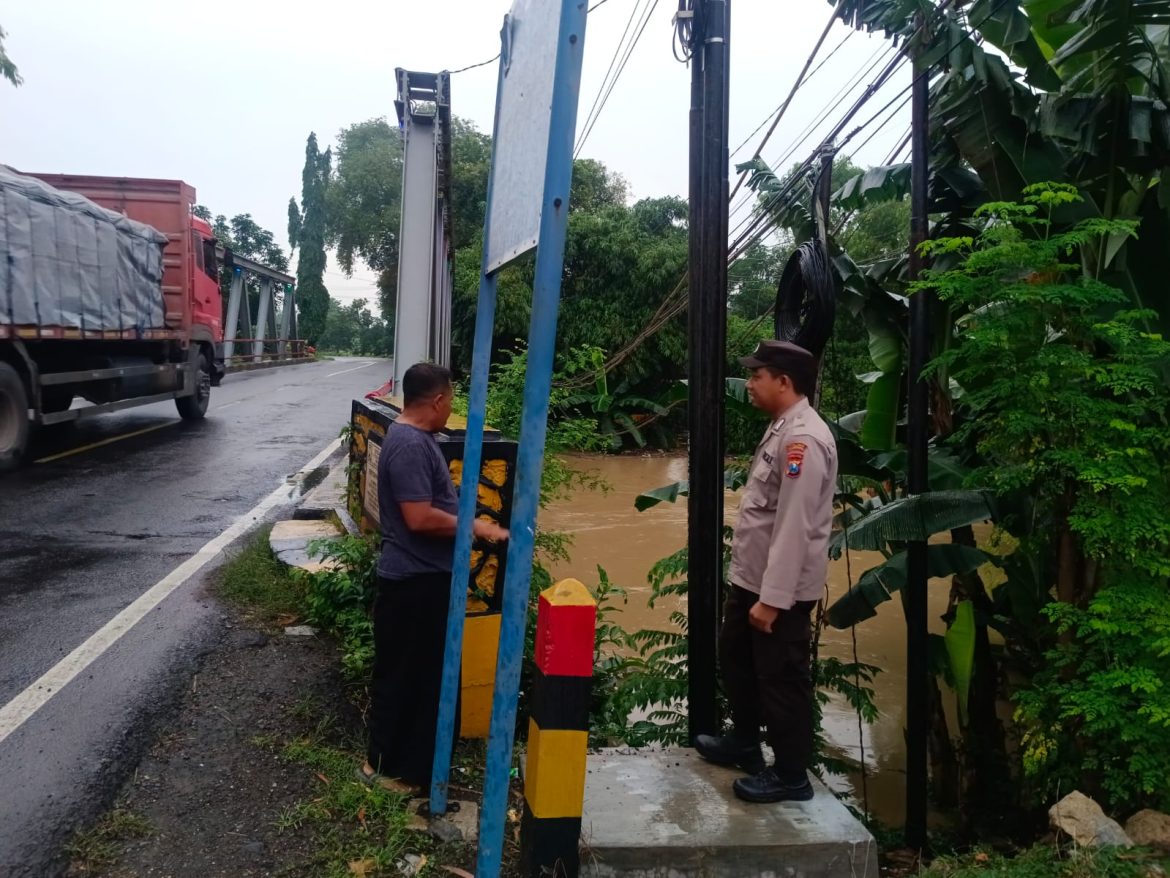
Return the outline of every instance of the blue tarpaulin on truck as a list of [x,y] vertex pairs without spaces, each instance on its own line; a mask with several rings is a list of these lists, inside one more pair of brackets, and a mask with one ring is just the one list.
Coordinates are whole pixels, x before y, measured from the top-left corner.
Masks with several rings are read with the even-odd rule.
[[165,327],[162,285],[164,235],[150,226],[104,208],[76,193],[59,190],[0,164],[0,325],[61,328],[88,331],[143,331]]

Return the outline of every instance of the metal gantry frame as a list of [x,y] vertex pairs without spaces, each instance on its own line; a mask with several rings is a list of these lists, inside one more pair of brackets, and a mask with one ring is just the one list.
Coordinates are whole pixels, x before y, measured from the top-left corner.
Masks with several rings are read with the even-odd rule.
[[396,68],[398,90],[395,105],[403,138],[403,172],[395,324],[393,389],[398,393],[403,373],[416,362],[432,362],[446,366],[450,364],[453,250],[450,203],[451,156],[450,73],[425,73]]

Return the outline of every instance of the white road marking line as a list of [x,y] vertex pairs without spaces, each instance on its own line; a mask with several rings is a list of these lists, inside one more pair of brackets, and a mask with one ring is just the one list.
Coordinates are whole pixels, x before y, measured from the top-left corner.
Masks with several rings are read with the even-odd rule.
[[[166,598],[219,555],[222,550],[247,531],[270,509],[290,500],[295,486],[285,483],[275,490],[130,604],[57,664],[0,709],[0,742],[4,741],[67,684],[80,674]],[[317,468],[340,446],[340,439],[334,439],[296,474],[303,475]]]
[[221,410],[225,408],[240,404],[246,400],[241,399],[221,405],[215,406],[213,410]]
[[328,374],[324,377],[332,377],[363,369],[376,364],[378,362],[375,361],[355,367]]

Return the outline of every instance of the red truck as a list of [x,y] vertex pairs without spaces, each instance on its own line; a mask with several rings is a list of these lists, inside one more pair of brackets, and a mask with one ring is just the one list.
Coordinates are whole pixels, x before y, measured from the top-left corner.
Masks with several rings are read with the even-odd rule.
[[[211,388],[224,374],[216,353],[223,337],[222,306],[215,238],[208,224],[192,214],[196,190],[182,181],[19,173],[0,165],[0,471],[17,466],[26,450],[31,424],[52,425],[173,398],[183,419],[200,419],[206,414]],[[73,407],[76,396],[92,404]]]

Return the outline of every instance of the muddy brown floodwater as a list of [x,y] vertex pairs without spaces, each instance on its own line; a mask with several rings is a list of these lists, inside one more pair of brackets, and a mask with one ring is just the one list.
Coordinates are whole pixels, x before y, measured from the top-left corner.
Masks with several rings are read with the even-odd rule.
[[[611,581],[628,590],[628,600],[616,619],[628,630],[666,627],[672,609],[685,609],[685,599],[669,599],[650,609],[647,574],[654,562],[686,545],[686,502],[662,503],[642,513],[635,510],[634,499],[640,492],[687,478],[686,457],[569,456],[573,467],[598,474],[611,486],[610,492],[581,491],[542,512],[541,527],[568,533],[572,536],[571,562],[554,568],[554,577],[574,577],[593,587],[598,583],[597,566],[604,567]],[[877,616],[856,627],[858,659],[881,668],[874,685],[879,718],[859,733],[857,716],[847,703],[837,699],[825,709],[825,732],[832,744],[843,753],[860,760],[863,750],[869,811],[887,824],[901,825],[903,817],[904,765],[903,725],[904,721],[906,654],[905,629],[901,602],[895,599],[880,606]],[[850,567],[854,582],[861,573],[884,560],[879,553],[853,551],[849,560],[831,561],[829,573],[829,601],[835,600],[848,589]],[[853,656],[852,632],[826,628],[821,637],[821,654],[851,661]],[[931,632],[944,633],[940,615],[946,610],[947,589],[936,584],[930,590]],[[858,808],[863,806],[863,784],[861,774],[831,780],[835,789],[852,795]],[[725,492],[726,522],[734,523],[738,502],[737,494]]]

